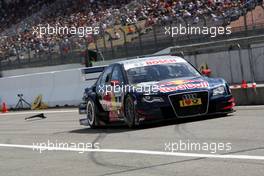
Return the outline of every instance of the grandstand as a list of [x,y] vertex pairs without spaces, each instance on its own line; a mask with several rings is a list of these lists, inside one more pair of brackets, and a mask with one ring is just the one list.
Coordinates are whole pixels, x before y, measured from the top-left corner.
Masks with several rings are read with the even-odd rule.
[[[156,0],[112,0],[92,1],[78,0],[74,1],[66,0],[16,0],[0,0],[1,9],[0,14],[1,18],[0,37],[0,69],[8,69],[24,67],[44,66],[71,63],[83,63],[84,53],[88,49],[98,52],[98,60],[106,60],[145,54],[150,54],[170,46],[197,43],[213,40],[222,40],[227,38],[253,34],[263,33],[263,21],[258,21],[256,16],[252,23],[251,14],[256,12],[259,15],[264,15],[263,0],[220,0],[216,1],[210,0],[166,0],[162,1]],[[178,25],[205,26],[226,26],[231,25],[233,28],[233,34],[229,36],[219,36],[215,38],[208,36],[188,35],[172,37],[164,35],[164,26],[180,26]],[[46,34],[40,37],[34,33],[33,29],[39,27],[48,25],[65,27],[64,26],[77,27],[86,26],[99,27],[100,35],[87,35],[81,38],[77,35],[67,34]]]

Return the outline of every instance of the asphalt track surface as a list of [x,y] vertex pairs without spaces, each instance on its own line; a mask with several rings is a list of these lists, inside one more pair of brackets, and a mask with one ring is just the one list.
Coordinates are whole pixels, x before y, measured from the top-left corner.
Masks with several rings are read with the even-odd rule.
[[[73,109],[48,110],[44,112],[48,119],[34,119],[25,121],[24,118],[39,112],[25,112],[1,114],[0,115],[0,176],[36,175],[40,176],[75,175],[92,175],[105,176],[109,175],[120,176],[149,175],[154,176],[158,175],[179,176],[220,176],[224,175],[233,176],[263,176],[264,172],[264,106],[250,106],[245,107],[236,107],[237,111],[233,115],[226,117],[219,117],[182,119],[169,122],[145,125],[137,129],[129,129],[123,126],[119,126],[96,129],[92,129],[80,126],[78,121],[79,117],[77,110]],[[259,160],[251,159],[218,158],[208,157],[152,155],[148,154],[109,152],[87,152],[53,150],[41,151],[33,150],[30,146],[37,145],[37,143],[48,143],[48,141],[54,143],[82,144],[83,143],[98,143],[101,149],[115,149],[124,151],[131,150],[157,151],[166,152],[165,145],[171,142],[179,144],[179,141],[190,142],[195,142],[200,144],[207,143],[231,143],[232,150],[227,151],[220,150],[213,154],[212,151],[196,150],[175,151],[170,153],[182,152],[187,153],[220,155],[235,155],[258,156],[263,158]],[[24,148],[16,145],[25,145],[30,148]],[[1,146],[4,144],[8,146]]]

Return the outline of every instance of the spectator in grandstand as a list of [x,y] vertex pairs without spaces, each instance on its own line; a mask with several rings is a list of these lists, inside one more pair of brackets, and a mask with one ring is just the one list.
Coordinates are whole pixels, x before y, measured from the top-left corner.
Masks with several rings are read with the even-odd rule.
[[[45,51],[48,48],[55,51],[55,43],[62,42],[64,47],[65,39],[71,38],[71,35],[60,35],[56,34],[52,35],[44,35],[41,37],[33,36],[32,31],[33,27],[50,25],[53,26],[73,26],[77,27],[84,26],[100,26],[100,30],[103,35],[107,28],[112,27],[118,24],[125,25],[134,24],[141,20],[146,20],[146,26],[148,27],[158,22],[158,20],[165,24],[170,23],[174,20],[175,17],[192,18],[194,23],[199,23],[201,15],[206,15],[210,17],[215,21],[218,21],[220,16],[223,16],[227,11],[236,7],[240,8],[243,1],[235,0],[197,0],[193,1],[179,0],[167,0],[163,1],[157,0],[152,0],[144,1],[144,3],[136,3],[136,1],[128,0],[113,1],[113,0],[104,1],[94,0],[78,0],[74,1],[64,0],[57,1],[47,0],[40,0],[8,1],[8,2],[1,0],[0,3],[0,21],[1,23],[0,32],[6,30],[12,25],[17,24],[14,30],[16,34],[12,36],[10,35],[2,40],[0,44],[0,52],[12,55],[25,50]],[[25,20],[20,26],[18,23],[24,18],[32,14],[34,14],[30,20]],[[113,39],[120,39],[120,34],[116,31],[113,37]],[[35,13],[39,11],[42,13]]]

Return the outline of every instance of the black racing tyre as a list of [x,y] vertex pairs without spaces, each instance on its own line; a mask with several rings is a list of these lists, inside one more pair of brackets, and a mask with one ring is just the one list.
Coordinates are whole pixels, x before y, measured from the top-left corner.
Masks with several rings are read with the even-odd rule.
[[97,107],[93,100],[90,98],[88,98],[86,107],[87,113],[87,117],[88,123],[91,128],[95,128],[98,127],[98,112]]
[[125,100],[125,115],[124,119],[127,125],[131,128],[135,126],[135,119],[136,117],[135,106],[133,98],[131,96],[127,96],[127,98]]

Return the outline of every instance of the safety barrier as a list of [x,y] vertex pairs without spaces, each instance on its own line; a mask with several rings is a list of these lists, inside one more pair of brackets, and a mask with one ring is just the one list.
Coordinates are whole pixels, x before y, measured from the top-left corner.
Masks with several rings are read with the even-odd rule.
[[[71,106],[77,106],[81,101],[83,93],[85,88],[90,86],[94,83],[104,67],[97,67],[85,69],[77,69],[54,72],[41,73],[3,78],[0,79],[0,99],[7,104],[8,108],[14,108],[19,100],[18,94],[23,94],[23,96],[29,103],[33,103],[37,96],[42,95],[43,99],[41,100],[46,103],[49,107],[64,106],[66,105]],[[242,88],[242,85],[237,85],[231,86],[232,92],[236,100],[236,104],[239,105],[264,104],[264,85],[256,84],[247,84],[247,88]]]
[[249,88],[251,87],[245,88],[236,88],[232,89],[232,93],[235,98],[236,105],[264,105],[264,86],[263,84],[261,85],[257,85],[257,87],[255,88]]
[[[61,71],[41,73],[9,77],[0,78],[0,95],[2,102],[6,102],[9,108],[14,108],[19,100],[18,94],[23,94],[23,98],[27,101],[32,104],[38,95],[42,95],[43,98],[42,101],[48,104],[49,107],[62,106],[76,106],[80,103],[85,88],[90,86],[94,83],[101,72],[105,66],[101,66],[93,68],[82,69],[74,69]],[[86,71],[90,73],[85,76]]]

